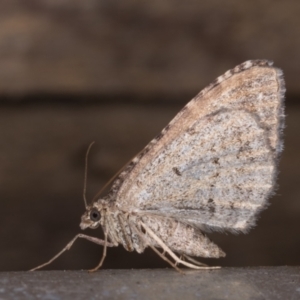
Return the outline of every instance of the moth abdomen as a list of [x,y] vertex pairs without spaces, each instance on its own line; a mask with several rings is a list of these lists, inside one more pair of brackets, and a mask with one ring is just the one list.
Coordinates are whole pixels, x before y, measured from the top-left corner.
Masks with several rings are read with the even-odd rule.
[[[182,223],[175,219],[151,215],[152,216],[144,216],[142,219],[145,224],[150,227],[153,232],[173,251],[180,254],[185,254],[189,256],[204,257],[211,258],[215,258],[224,257],[226,254],[204,234],[199,230],[190,225]],[[157,246],[155,240],[152,240],[153,244]]]

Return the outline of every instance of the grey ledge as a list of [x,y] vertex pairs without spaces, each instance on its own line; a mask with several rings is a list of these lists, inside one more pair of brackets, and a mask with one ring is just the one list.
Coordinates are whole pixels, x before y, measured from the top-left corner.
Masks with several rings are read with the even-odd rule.
[[156,269],[114,270],[103,269],[95,273],[89,273],[85,271],[47,271],[25,272],[0,272],[0,299],[182,299],[186,300],[191,299],[245,299],[289,299],[293,300],[300,299],[300,267],[249,267],[247,268],[223,268],[218,270],[202,271],[185,270],[185,276],[172,269]]

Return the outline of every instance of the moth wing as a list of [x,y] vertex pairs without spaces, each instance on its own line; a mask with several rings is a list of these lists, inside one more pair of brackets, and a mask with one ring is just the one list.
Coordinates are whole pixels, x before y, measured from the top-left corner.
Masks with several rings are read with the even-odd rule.
[[273,191],[275,185],[277,160],[282,148],[280,133],[283,126],[283,104],[284,84],[281,71],[272,67],[269,61],[247,61],[219,77],[185,106],[156,139],[152,140],[146,147],[125,169],[114,182],[110,195],[120,209],[139,214],[154,214],[174,218],[181,222],[191,224],[203,229],[225,230],[246,232],[255,222],[255,216],[267,205],[267,199]]

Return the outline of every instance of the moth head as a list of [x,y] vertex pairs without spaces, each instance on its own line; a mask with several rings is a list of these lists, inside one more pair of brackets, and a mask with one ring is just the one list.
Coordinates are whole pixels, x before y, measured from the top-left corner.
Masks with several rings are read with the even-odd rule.
[[98,227],[100,224],[101,219],[101,215],[100,211],[97,207],[93,206],[91,207],[87,207],[87,208],[84,214],[82,215],[81,220],[80,226],[82,230],[87,229],[85,228],[90,228],[94,229]]

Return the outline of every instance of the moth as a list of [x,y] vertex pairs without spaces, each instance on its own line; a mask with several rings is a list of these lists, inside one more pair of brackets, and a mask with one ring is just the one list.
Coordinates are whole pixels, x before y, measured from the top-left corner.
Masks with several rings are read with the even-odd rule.
[[192,257],[206,257],[215,258],[224,257],[225,253],[204,234],[208,231],[246,233],[254,226],[258,213],[266,208],[268,198],[273,194],[277,175],[277,167],[279,156],[283,148],[281,136],[284,124],[284,109],[283,102],[285,90],[282,71],[272,66],[272,62],[265,60],[251,60],[243,63],[219,77],[192,99],[159,134],[135,157],[122,170],[115,179],[107,195],[99,198],[91,204],[85,202],[86,210],[81,218],[80,229],[103,227],[104,240],[82,234],[76,235],[65,248],[49,261],[33,269],[33,271],[49,264],[64,252],[69,249],[79,237],[103,246],[103,255],[99,264],[92,271],[99,270],[106,255],[107,247],[114,247],[120,244],[128,251],[136,251],[141,254],[147,247],[152,248],[158,255],[176,269],[180,265],[195,269],[211,269],[217,267],[210,267],[197,261]]

